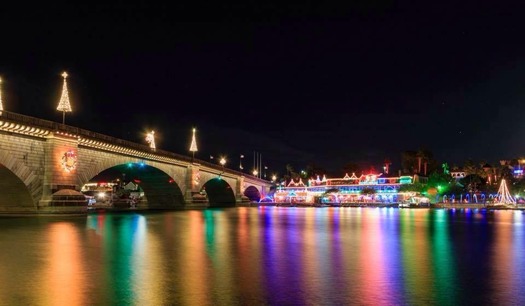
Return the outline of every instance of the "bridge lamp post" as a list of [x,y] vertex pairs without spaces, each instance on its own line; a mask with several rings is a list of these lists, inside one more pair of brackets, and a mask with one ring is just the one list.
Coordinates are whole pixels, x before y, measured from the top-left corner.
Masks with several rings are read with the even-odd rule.
[[275,182],[277,177],[275,176],[277,175],[272,175],[272,183],[274,183]]
[[242,165],[242,160],[244,157],[244,156],[242,153],[240,156],[239,168],[241,171],[241,173],[243,169],[244,169]]
[[257,169],[254,169],[252,173],[255,177],[256,175],[257,177],[258,173]]
[[222,166],[222,171],[221,175],[223,174],[225,169],[224,170],[226,162],[226,159],[223,157],[222,156],[219,162]]

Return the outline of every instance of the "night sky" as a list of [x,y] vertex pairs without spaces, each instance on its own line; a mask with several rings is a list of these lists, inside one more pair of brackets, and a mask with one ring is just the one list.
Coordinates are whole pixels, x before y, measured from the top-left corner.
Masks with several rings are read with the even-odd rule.
[[0,72],[4,109],[61,123],[62,113],[56,111],[62,85],[61,71],[69,72],[68,85],[73,112],[66,114],[66,124],[145,144],[145,131],[156,130],[157,148],[190,155],[191,128],[197,127],[198,148],[197,158],[209,161],[209,156],[227,155],[229,168],[238,169],[239,157],[243,153],[245,169],[252,169],[253,152],[258,152],[271,172],[283,174],[288,163],[298,170],[312,163],[336,175],[343,175],[341,168],[348,162],[378,166],[388,157],[394,169],[399,167],[403,150],[429,149],[437,160],[460,165],[467,159],[492,163],[525,155],[523,108],[525,97],[525,50],[523,10],[518,7],[500,7],[466,1],[462,5],[425,6],[395,2],[363,1],[343,7],[306,5],[284,6],[245,6],[199,7],[148,4],[31,8],[17,14],[4,10],[1,14]]

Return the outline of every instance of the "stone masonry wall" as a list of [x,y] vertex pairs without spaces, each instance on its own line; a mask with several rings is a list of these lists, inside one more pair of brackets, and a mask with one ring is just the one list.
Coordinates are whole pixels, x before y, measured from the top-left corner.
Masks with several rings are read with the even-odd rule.
[[44,149],[45,139],[37,137],[15,134],[7,132],[0,132],[0,163],[10,170],[14,174],[26,185],[35,204],[42,197],[42,182],[44,174],[44,168],[45,158]]

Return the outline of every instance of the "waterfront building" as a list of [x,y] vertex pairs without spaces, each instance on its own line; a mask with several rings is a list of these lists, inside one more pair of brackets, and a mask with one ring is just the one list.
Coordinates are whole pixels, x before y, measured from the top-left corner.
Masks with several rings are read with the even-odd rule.
[[400,186],[404,184],[410,184],[414,182],[414,176],[409,176],[383,177],[383,173],[377,174],[371,173],[362,175],[358,177],[353,173],[350,177],[347,173],[343,178],[337,178],[327,179],[324,175],[323,178],[309,179],[306,185],[300,178],[298,181],[292,180],[285,186],[280,186],[274,194],[274,202],[279,203],[357,203],[362,202],[397,203],[403,200],[403,194],[399,192]]
[[457,181],[465,177],[466,176],[465,171],[456,170],[454,171],[450,171],[450,175]]

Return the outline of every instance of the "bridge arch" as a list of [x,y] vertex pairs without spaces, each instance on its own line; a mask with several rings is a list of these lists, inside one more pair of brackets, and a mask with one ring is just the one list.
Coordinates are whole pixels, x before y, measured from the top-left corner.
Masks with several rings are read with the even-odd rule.
[[36,206],[34,198],[33,198],[29,189],[19,177],[9,169],[2,164],[0,167],[0,190],[3,190],[0,194],[0,211],[12,211],[23,209],[23,208],[32,209]]
[[204,183],[202,190],[204,190],[208,200],[209,207],[231,207],[236,206],[236,200],[233,188],[228,182],[220,177],[216,177],[211,179]]
[[244,189],[243,195],[245,196],[251,201],[259,202],[261,198],[261,193],[258,188],[252,185],[251,185]]
[[38,201],[42,195],[42,187],[36,174],[21,161],[16,158],[8,152],[5,151],[0,154],[0,187],[2,191],[0,194],[0,210],[9,210],[13,209],[18,210],[26,208],[29,209],[35,209]]
[[101,151],[88,148],[79,147],[78,153],[80,162],[77,170],[80,187],[82,186],[91,180],[101,172],[117,166],[122,168],[122,165],[141,165],[154,167],[162,171],[172,178],[182,190],[187,187],[185,180],[187,167],[167,164],[149,160],[147,161],[139,158]]
[[150,209],[172,209],[183,208],[185,204],[182,191],[175,179],[159,168],[142,163],[129,163],[115,165],[100,172],[91,179],[96,181],[116,179],[132,181],[140,186],[144,193],[144,197],[138,204],[139,207],[146,207]]

